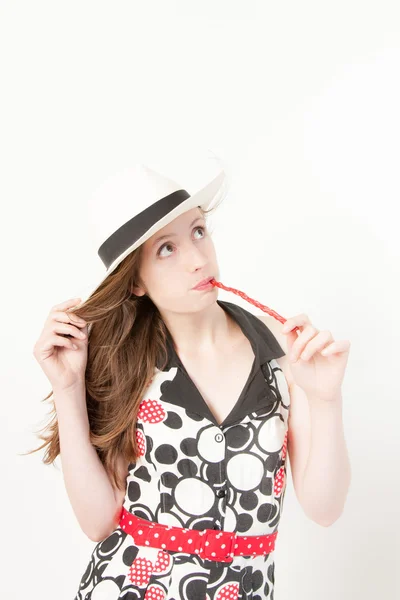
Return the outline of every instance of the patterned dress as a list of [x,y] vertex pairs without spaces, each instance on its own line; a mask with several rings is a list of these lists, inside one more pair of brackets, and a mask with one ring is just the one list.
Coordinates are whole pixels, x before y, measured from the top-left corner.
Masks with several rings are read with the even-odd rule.
[[[136,433],[141,455],[137,462],[129,465],[124,503],[125,509],[143,519],[185,528],[235,531],[240,535],[260,535],[273,533],[278,530],[286,487],[286,448],[290,398],[286,379],[276,359],[286,354],[268,327],[252,313],[230,301],[216,301],[236,321],[252,345],[254,360],[249,376],[235,405],[222,423],[218,423],[179,358],[168,333],[168,362],[162,371],[157,364],[154,376],[141,402]],[[274,600],[274,553],[254,556],[234,556],[232,562],[215,561],[186,552],[172,551],[135,544],[129,534],[117,527],[109,536],[96,544],[74,600],[249,600]]]

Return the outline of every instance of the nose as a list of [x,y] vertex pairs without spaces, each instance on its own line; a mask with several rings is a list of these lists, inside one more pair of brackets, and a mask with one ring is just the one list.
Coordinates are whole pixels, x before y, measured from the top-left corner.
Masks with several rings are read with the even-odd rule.
[[186,248],[184,253],[185,257],[185,262],[187,266],[190,270],[195,270],[203,268],[207,264],[208,260],[207,256],[206,256],[204,251],[194,244],[189,243],[188,248]]

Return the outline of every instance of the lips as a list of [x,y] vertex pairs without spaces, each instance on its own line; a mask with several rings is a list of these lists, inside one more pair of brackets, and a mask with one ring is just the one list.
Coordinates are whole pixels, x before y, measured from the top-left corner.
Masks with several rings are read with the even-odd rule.
[[194,288],[197,288],[202,286],[206,284],[212,280],[213,280],[213,276],[212,276],[203,280],[197,284]]

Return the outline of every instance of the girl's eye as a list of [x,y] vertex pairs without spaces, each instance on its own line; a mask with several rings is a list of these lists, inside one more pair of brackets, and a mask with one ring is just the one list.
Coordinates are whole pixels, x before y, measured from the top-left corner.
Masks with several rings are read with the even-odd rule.
[[[172,246],[170,243],[166,243],[162,245],[157,252],[157,256],[160,256],[161,254],[162,249],[165,247]],[[193,231],[201,229],[203,232],[204,235],[205,233],[205,227],[199,226],[197,227],[195,227]],[[200,237],[199,239],[201,239]]]

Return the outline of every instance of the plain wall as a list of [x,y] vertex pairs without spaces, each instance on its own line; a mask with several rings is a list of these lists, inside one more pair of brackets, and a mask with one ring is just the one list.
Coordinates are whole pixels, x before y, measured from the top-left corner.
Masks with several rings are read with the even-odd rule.
[[[352,483],[343,515],[329,528],[320,527],[305,516],[295,496],[290,473],[276,551],[275,600],[351,600],[355,598],[395,600],[400,593],[396,568],[399,563],[399,331],[399,115],[400,29],[397,3],[384,0],[376,4],[350,0],[328,4],[314,1],[277,3],[260,1],[144,2],[1,2],[0,30],[2,89],[1,131],[2,281],[1,415],[2,525],[0,596],[10,599],[72,600],[95,545],[79,528],[64,487],[60,464],[44,467],[41,452],[25,457],[17,455],[40,445],[33,432],[46,422],[50,406],[41,401],[51,388],[32,353],[49,309],[55,304],[80,295],[103,275],[103,266],[89,240],[85,212],[86,199],[105,176],[138,160],[179,180],[191,194],[208,179],[210,150],[223,159],[230,179],[229,195],[212,218],[222,283],[239,289],[288,318],[304,311],[319,329],[330,329],[336,339],[350,339],[351,349],[343,386],[344,427],[352,468]],[[236,295],[220,290],[219,297],[258,311]]]

